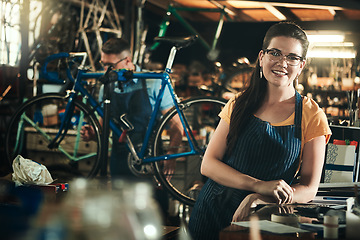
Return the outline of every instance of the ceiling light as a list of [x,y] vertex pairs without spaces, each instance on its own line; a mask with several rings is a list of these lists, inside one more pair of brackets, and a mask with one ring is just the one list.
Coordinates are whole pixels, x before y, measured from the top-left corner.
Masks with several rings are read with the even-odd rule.
[[356,58],[356,51],[354,48],[354,42],[344,42],[345,38],[345,33],[337,31],[307,31],[308,41],[309,39],[310,44],[307,56],[309,58]]
[[354,49],[346,48],[315,48],[308,51],[307,58],[355,58],[356,56],[356,52]]
[[352,42],[312,42],[311,44],[310,42],[310,47],[354,47],[354,43]]
[[344,35],[336,34],[328,34],[330,35],[324,34],[325,35],[320,34],[322,35],[307,35],[309,42],[344,42],[345,37]]

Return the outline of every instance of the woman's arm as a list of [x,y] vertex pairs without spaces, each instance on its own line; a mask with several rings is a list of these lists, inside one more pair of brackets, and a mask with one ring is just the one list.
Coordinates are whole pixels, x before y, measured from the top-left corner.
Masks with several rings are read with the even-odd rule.
[[326,144],[325,136],[320,136],[315,138],[308,142],[304,145],[302,165],[300,175],[300,182],[301,183],[291,186],[297,190],[294,193],[294,198],[293,202],[303,203],[311,201],[315,196],[317,192],[321,177],[323,165],[324,163]]
[[[321,136],[313,139],[304,145],[303,154],[303,159],[301,171],[301,179],[299,184],[294,185],[290,186],[294,188],[292,199],[290,197],[289,201],[285,201],[285,203],[292,203],[294,202],[303,203],[311,201],[315,196],[317,192],[322,172],[323,163],[324,163],[326,141],[325,136]],[[264,203],[275,203],[275,199],[258,193],[250,194],[241,202],[238,208],[235,212],[233,216],[233,221],[241,221],[245,219],[250,212],[251,208]]]
[[226,140],[229,130],[229,126],[227,122],[222,119],[219,124],[209,144],[205,153],[201,167],[201,173],[222,185],[233,188],[251,191],[265,195],[274,197],[274,201],[279,203],[292,202],[293,190],[284,180],[263,181],[244,174],[222,162],[226,149]]
[[249,181],[252,182],[256,180],[241,173],[233,168],[222,162],[226,149],[226,140],[229,130],[229,125],[225,120],[221,119],[219,124],[216,129],[210,141],[206,151],[204,155],[201,167],[201,172],[202,174],[223,185],[234,188],[249,190],[250,186]]

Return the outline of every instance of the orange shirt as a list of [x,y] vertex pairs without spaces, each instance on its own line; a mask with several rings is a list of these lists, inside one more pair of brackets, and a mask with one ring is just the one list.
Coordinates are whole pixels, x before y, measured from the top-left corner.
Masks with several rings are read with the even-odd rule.
[[[315,138],[320,136],[325,135],[327,144],[332,134],[327,121],[327,118],[324,112],[313,99],[303,96],[303,104],[302,121],[301,125],[302,129],[302,142],[301,149],[303,149],[304,144]],[[226,105],[220,113],[219,116],[223,119],[230,125],[230,118],[235,101],[234,100],[237,95],[230,99]],[[277,126],[283,126],[290,125],[294,124],[295,112],[288,118],[284,121],[279,123],[272,124],[270,125]]]

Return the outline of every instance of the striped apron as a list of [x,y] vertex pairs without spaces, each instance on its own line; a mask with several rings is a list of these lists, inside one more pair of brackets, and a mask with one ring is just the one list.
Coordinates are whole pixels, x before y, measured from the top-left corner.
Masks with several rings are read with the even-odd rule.
[[[251,117],[249,123],[244,129],[243,133],[239,136],[234,152],[224,157],[224,162],[240,172],[258,179],[266,181],[282,179],[290,185],[294,178],[299,167],[300,162],[301,140],[302,96],[296,91],[295,118],[294,125],[282,126],[273,126],[269,123],[254,116]],[[208,179],[203,187],[192,211],[189,226],[189,230],[194,240],[203,239],[218,239],[220,230],[224,228],[230,224],[234,213],[244,198],[252,192],[226,187]]]

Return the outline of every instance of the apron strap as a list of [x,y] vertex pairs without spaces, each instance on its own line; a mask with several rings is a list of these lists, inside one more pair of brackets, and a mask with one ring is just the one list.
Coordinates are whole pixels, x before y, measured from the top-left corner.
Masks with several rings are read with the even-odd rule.
[[[302,96],[296,91],[295,115],[294,123],[295,127],[295,137],[302,141],[302,128],[301,130],[302,114],[303,105],[302,102]],[[298,158],[299,165],[296,172],[293,180],[292,183],[296,183],[299,181],[300,175],[301,166],[302,162],[301,158],[302,154],[302,143],[300,143],[301,148],[300,151]]]
[[295,127],[295,136],[301,140],[302,136],[301,126],[302,116],[302,97],[296,90],[296,98],[295,113],[295,117],[294,121]]
[[148,96],[147,88],[146,83],[146,79],[142,78],[140,79],[139,79],[142,83],[142,88],[144,92],[145,90],[145,94]]

